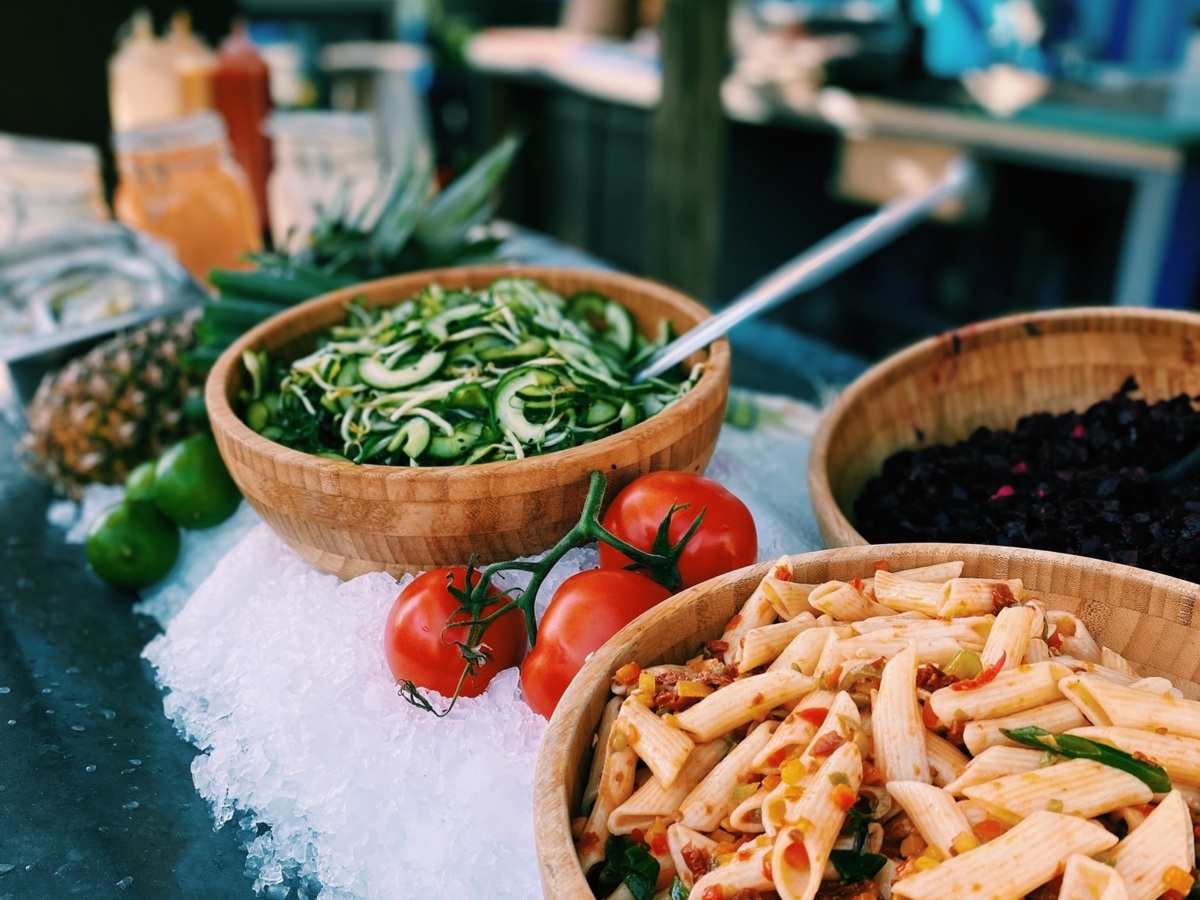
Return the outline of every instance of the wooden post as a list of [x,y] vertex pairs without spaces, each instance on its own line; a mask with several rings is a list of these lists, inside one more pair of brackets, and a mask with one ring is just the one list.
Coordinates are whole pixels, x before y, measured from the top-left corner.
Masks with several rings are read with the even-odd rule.
[[660,29],[663,66],[662,97],[655,116],[650,178],[648,260],[649,274],[677,287],[704,302],[712,301],[719,238],[726,123],[720,92],[727,65],[728,23],[728,0],[664,0]]

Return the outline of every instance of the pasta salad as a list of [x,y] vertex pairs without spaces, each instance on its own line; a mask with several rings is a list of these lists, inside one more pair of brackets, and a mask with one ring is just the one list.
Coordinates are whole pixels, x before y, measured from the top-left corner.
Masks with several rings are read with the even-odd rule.
[[1200,809],[1200,702],[1188,700],[1164,677],[1141,677],[1125,658],[1094,641],[1082,619],[1049,607],[1018,580],[963,578],[961,561],[891,573],[883,561],[863,578],[815,585],[795,583],[787,557],[776,562],[721,634],[684,665],[625,665],[616,672],[595,740],[592,765],[574,830],[578,858],[598,897],[715,900],[846,898],[920,900],[1035,897],[1039,900],[1146,900],[1195,896],[1195,846]]

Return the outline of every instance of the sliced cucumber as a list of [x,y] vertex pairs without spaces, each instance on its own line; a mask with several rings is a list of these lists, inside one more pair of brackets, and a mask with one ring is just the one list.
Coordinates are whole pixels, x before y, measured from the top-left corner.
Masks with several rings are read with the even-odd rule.
[[434,459],[447,460],[454,459],[466,455],[483,441],[485,428],[482,423],[473,421],[460,424],[454,429],[454,433],[450,436],[442,435],[435,435],[430,442],[429,453]]
[[511,433],[523,443],[536,443],[543,440],[548,430],[548,423],[535,423],[529,420],[525,414],[526,401],[520,396],[521,392],[538,386],[547,387],[555,382],[555,376],[547,371],[530,368],[521,368],[507,374],[501,381],[497,388],[495,398],[495,414],[498,422],[503,429]]
[[449,335],[448,326],[455,322],[482,314],[486,310],[480,303],[465,303],[464,304],[447,309],[426,321],[425,326],[426,331],[439,343],[447,341]]
[[594,426],[610,422],[618,417],[619,408],[614,404],[606,400],[598,399],[589,405],[583,416],[583,423],[588,426]]
[[363,381],[376,388],[391,390],[409,386],[426,380],[434,375],[443,364],[446,354],[441,351],[432,351],[425,354],[411,364],[392,369],[373,357],[365,359],[359,364],[359,371]]
[[405,421],[398,430],[390,439],[387,446],[387,451],[393,453],[399,451],[414,459],[426,452],[431,440],[431,430],[430,423],[424,418],[418,416]]
[[502,362],[506,361],[530,359],[543,355],[547,350],[549,345],[545,339],[535,336],[530,336],[516,345],[506,344],[486,348],[481,350],[478,355],[483,362]]
[[619,386],[608,363],[594,350],[582,343],[572,340],[551,338],[548,342],[551,348],[559,354],[574,371],[613,387]]

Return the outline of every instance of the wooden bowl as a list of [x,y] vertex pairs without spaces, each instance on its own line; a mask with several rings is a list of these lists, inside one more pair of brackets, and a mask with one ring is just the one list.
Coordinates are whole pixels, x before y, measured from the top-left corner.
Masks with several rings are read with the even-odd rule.
[[[1200,586],[1135,568],[1062,554],[1017,548],[948,544],[895,544],[842,548],[792,556],[795,581],[808,584],[870,576],[877,560],[887,559],[893,571],[951,560],[964,560],[964,577],[1018,577],[1053,608],[1070,610],[1085,621],[1097,641],[1124,655],[1146,674],[1167,675],[1191,698],[1200,698],[1200,617],[1192,616],[1200,595]],[[742,569],[681,592],[630,623],[595,653],[572,681],[552,717],[539,750],[534,801],[535,833],[541,879],[547,900],[589,900],[592,896],[576,857],[570,829],[590,763],[592,738],[609,693],[610,678],[621,665],[633,660],[643,666],[661,662],[680,663],[693,656],[704,641],[717,638],[772,564],[768,563]]]
[[809,457],[809,487],[816,520],[827,546],[847,546],[868,543],[854,527],[853,504],[869,480],[881,471],[884,460],[897,451],[962,441],[980,426],[1011,429],[1022,416],[1036,412],[1062,413],[1086,408],[1116,392],[1128,376],[1135,376],[1145,399],[1152,402],[1183,394],[1200,395],[1200,314],[1176,311],[1126,308],[1077,308],[1012,316],[972,325],[929,338],[878,363],[852,383],[824,414]]
[[467,466],[415,468],[351,464],[292,450],[257,435],[234,412],[233,403],[248,377],[241,359],[243,351],[262,349],[293,358],[313,350],[316,335],[345,320],[345,303],[359,297],[370,307],[394,304],[435,281],[448,288],[482,287],[503,276],[531,277],[566,295],[582,289],[596,289],[627,306],[643,333],[651,334],[664,317],[682,334],[710,315],[696,302],[665,286],[630,276],[606,272],[502,265],[427,271],[385,279],[337,291],[287,310],[247,332],[220,356],[206,383],[206,403],[219,449],[236,483],[257,512],[294,550],[319,569],[347,579],[373,570],[398,574],[465,562],[474,553],[487,562],[534,554],[549,548],[579,519],[591,470],[603,470],[608,477],[608,498],[639,475],[658,469],[702,472],[712,454],[723,419],[730,376],[730,352],[724,338],[688,362],[707,360],[708,365],[695,387],[671,407],[625,431],[588,444],[527,459]]

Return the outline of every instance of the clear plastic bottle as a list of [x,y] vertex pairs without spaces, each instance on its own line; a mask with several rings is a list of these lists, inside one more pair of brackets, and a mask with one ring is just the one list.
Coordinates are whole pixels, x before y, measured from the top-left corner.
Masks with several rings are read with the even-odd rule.
[[105,220],[109,217],[102,186],[98,148],[88,144],[34,139],[0,133],[0,247],[49,235],[70,226]]
[[183,113],[180,78],[167,47],[155,36],[151,17],[148,11],[140,9],[132,16],[128,32],[120,42],[118,51],[110,58],[108,67],[110,115],[113,131],[121,131],[178,119]]
[[374,118],[366,113],[315,111],[276,113],[269,119],[268,130],[273,140],[274,168],[269,180],[268,189],[272,235],[276,248],[294,249],[306,241],[321,212],[366,210],[377,195],[383,173],[379,144]]
[[181,112],[184,116],[213,108],[213,79],[216,63],[215,53],[192,31],[190,14],[181,8],[173,15],[168,32],[163,41],[179,79]]
[[196,277],[204,281],[213,267],[248,267],[244,254],[262,249],[262,242],[249,185],[244,174],[230,156],[222,118],[211,111],[169,123],[118,133],[114,137],[119,177],[113,207],[118,219],[131,227],[150,233],[171,247],[183,265]]

